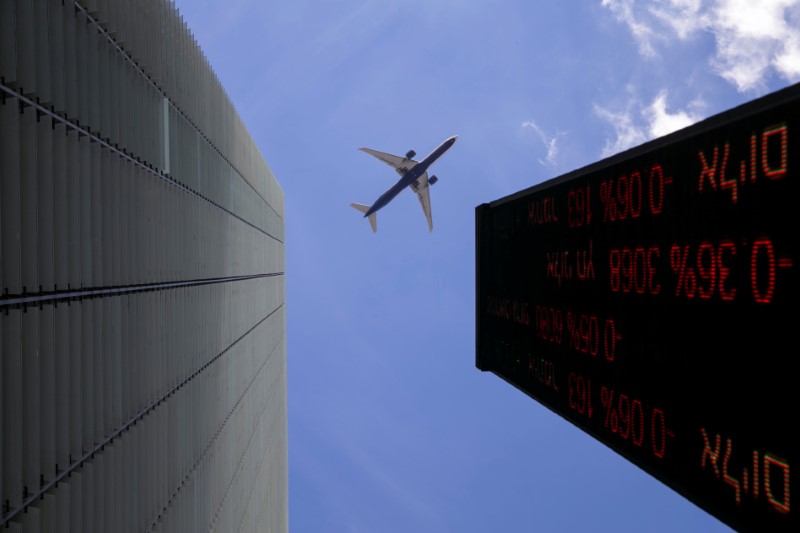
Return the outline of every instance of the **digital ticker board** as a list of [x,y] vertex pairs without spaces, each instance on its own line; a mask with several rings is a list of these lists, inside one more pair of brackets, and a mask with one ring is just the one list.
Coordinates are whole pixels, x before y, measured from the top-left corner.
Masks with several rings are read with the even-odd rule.
[[744,531],[800,531],[800,501],[791,470],[799,468],[798,445],[800,383],[796,373],[800,327],[796,270],[800,166],[800,85],[795,85],[595,164],[476,208],[476,366],[500,377],[559,414],[733,528]]

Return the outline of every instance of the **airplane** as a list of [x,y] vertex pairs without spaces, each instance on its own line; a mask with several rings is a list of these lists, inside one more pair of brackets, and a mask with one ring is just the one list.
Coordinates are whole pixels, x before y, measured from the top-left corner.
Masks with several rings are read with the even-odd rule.
[[427,169],[455,143],[458,136],[454,135],[443,142],[420,162],[412,159],[417,153],[413,150],[409,150],[403,157],[381,152],[367,148],[358,149],[379,159],[394,168],[401,177],[396,183],[379,197],[371,206],[357,203],[350,203],[352,207],[364,214],[364,218],[368,218],[373,232],[377,231],[376,213],[393,199],[404,189],[409,186],[417,195],[428,223],[429,232],[433,230],[429,192],[429,188],[439,180],[434,174],[428,179]]

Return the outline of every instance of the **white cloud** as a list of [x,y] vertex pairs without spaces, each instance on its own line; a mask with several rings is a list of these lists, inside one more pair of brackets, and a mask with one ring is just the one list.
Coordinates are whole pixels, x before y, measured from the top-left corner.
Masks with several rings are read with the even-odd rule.
[[557,132],[554,136],[549,136],[532,120],[530,121],[526,121],[521,124],[522,128],[532,129],[544,145],[547,151],[546,160],[538,159],[542,166],[555,167],[557,163],[557,159],[559,151],[558,140],[566,134],[562,132]]
[[741,92],[764,89],[768,77],[774,74],[791,83],[800,79],[800,0],[713,0],[705,3],[700,0],[665,0],[656,4],[633,0],[602,0],[602,5],[610,10],[618,20],[627,25],[636,40],[642,54],[649,57],[655,56],[657,47],[667,47],[674,39],[687,40],[704,31],[714,35],[716,48],[709,62],[718,74],[732,84]]
[[693,110],[692,107],[699,107],[699,104],[693,104],[688,110],[671,113],[667,112],[667,91],[660,92],[651,104],[644,111],[644,115],[649,124],[649,133],[651,138],[663,136],[688,126],[700,120],[702,117],[699,113]]
[[666,135],[695,123],[703,117],[698,110],[702,107],[701,101],[694,102],[686,109],[670,113],[667,108],[668,92],[662,89],[649,105],[644,105],[633,99],[626,109],[618,110],[609,109],[596,104],[594,110],[598,117],[610,123],[614,130],[614,138],[607,141],[601,156],[606,157],[643,143],[651,139]]
[[646,56],[655,56],[655,51],[651,42],[655,35],[654,31],[651,26],[638,19],[634,12],[635,0],[601,0],[603,6],[608,8],[613,12],[617,19],[626,24],[633,34],[639,46],[641,53]]
[[611,124],[615,131],[615,139],[607,141],[602,153],[602,157],[606,157],[642,143],[647,140],[647,134],[641,125],[637,124],[637,118],[635,114],[629,110],[614,111],[595,104],[594,110],[597,115]]

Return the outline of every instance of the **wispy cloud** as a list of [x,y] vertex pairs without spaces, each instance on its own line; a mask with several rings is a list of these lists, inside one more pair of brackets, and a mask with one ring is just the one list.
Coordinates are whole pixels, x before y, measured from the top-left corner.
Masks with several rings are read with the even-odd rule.
[[632,99],[625,109],[611,109],[595,104],[594,110],[598,117],[608,122],[614,129],[614,137],[608,140],[603,150],[603,157],[609,156],[645,142],[651,139],[665,135],[691,125],[702,118],[700,111],[703,105],[700,101],[692,102],[686,109],[670,112],[667,108],[668,91],[662,89],[649,105],[645,105]]
[[538,160],[542,165],[553,168],[557,165],[557,159],[559,152],[559,139],[567,134],[563,132],[556,132],[555,135],[550,136],[532,120],[526,121],[521,124],[522,128],[532,130],[544,145],[546,149],[546,155],[543,161],[540,157]]
[[708,62],[716,72],[740,91],[763,91],[769,76],[776,75],[789,82],[800,80],[800,0],[716,0],[705,3],[698,0],[667,0],[654,4],[633,0],[602,0],[602,5],[610,10],[618,20],[628,26],[636,41],[642,54],[649,57],[657,56],[657,49],[667,47],[676,38],[686,40],[706,31],[714,36],[716,47]]
[[617,19],[626,24],[629,28],[637,42],[641,53],[646,56],[655,56],[655,51],[652,42],[656,34],[650,23],[641,20],[635,12],[635,0],[602,0],[602,5],[612,11]]

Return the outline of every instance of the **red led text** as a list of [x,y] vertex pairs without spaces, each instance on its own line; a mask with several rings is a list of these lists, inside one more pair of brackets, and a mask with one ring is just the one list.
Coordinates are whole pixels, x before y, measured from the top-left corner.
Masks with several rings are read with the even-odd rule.
[[[675,437],[675,433],[668,426],[665,412],[659,408],[649,406],[639,399],[620,393],[602,384],[599,389],[599,399],[604,428],[621,439],[650,454],[657,459],[664,459],[667,455],[669,441]],[[595,389],[590,378],[572,372],[568,373],[568,408],[591,420],[595,412]]]
[[652,246],[647,248],[643,247],[629,248],[616,248],[611,250],[609,255],[610,277],[610,284],[612,292],[658,295],[661,289],[661,285],[654,280],[656,269],[654,262],[660,258],[660,251],[658,247]]
[[[715,434],[712,439],[704,428],[700,428],[703,445],[700,463],[700,468],[705,471],[709,471],[718,479],[733,489],[733,496],[738,506],[745,495],[756,499],[764,497],[774,510],[783,514],[790,514],[790,466],[788,461],[769,453],[760,454],[758,450],[753,450],[749,457],[746,452],[744,461],[747,466],[734,467],[731,461],[734,446],[731,438],[723,439],[720,434]],[[741,458],[737,462],[741,464]]]
[[568,207],[568,227],[573,228],[580,227],[590,224],[592,218],[591,205],[591,187],[587,186],[569,190],[567,203]]
[[543,341],[559,345],[562,344],[564,323],[563,314],[561,310],[556,308],[537,305],[535,308],[535,320],[534,325],[536,336]]
[[773,243],[769,238],[763,237],[753,241],[750,257],[750,277],[752,294],[757,304],[768,304],[772,302],[775,293],[778,269],[786,269],[794,267],[792,257],[784,256],[778,256]]
[[665,186],[672,183],[672,178],[664,175],[664,171],[660,164],[656,164],[643,174],[636,170],[627,175],[622,175],[616,178],[602,180],[600,184],[600,197],[603,209],[603,222],[613,222],[639,218],[643,212],[648,212],[653,215],[660,215],[664,209],[665,191]]
[[567,312],[568,346],[576,351],[595,357],[601,353],[608,362],[614,361],[616,356],[617,344],[622,338],[613,319],[607,318],[601,320],[597,315]]
[[674,432],[668,428],[664,411],[656,407],[650,408],[640,400],[621,393],[617,395],[614,390],[602,385],[600,392],[600,399],[604,412],[604,426],[624,440],[630,442],[636,446],[650,451],[654,457],[661,459],[665,457],[667,450],[668,438],[675,438]]
[[718,244],[706,241],[697,246],[673,244],[670,250],[670,266],[676,277],[675,290],[675,295],[690,298],[710,299],[716,295],[724,301],[733,301],[736,295],[736,288],[730,286],[729,279],[731,271],[730,264],[737,252],[734,242],[730,240],[724,240]]
[[[783,123],[763,129],[759,143],[758,134],[751,134],[749,141],[749,150],[746,157],[741,160],[738,166],[734,163],[729,164],[730,152],[730,143],[726,142],[722,149],[716,144],[710,152],[698,151],[698,157],[701,168],[698,180],[698,189],[699,193],[723,191],[728,192],[732,203],[737,205],[741,186],[757,183],[759,171],[765,177],[771,180],[779,179],[787,175],[788,153],[788,127]],[[759,151],[761,164],[758,164]]]
[[529,322],[528,307],[528,302],[520,302],[506,298],[491,296],[487,297],[487,311],[488,315],[511,321],[515,323],[528,326]]
[[531,202],[528,207],[528,221],[529,225],[542,225],[556,223],[559,221],[556,211],[554,198],[550,197],[547,197]]
[[589,241],[588,248],[581,250],[562,250],[551,252],[546,252],[546,277],[555,280],[560,287],[563,280],[569,281],[576,277],[581,281],[586,281],[595,279],[595,270],[593,260],[593,242]]
[[530,377],[535,378],[538,382],[546,387],[551,389],[556,392],[560,391],[556,382],[556,369],[554,363],[544,358],[529,355],[529,364],[528,369]]

